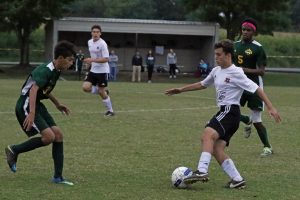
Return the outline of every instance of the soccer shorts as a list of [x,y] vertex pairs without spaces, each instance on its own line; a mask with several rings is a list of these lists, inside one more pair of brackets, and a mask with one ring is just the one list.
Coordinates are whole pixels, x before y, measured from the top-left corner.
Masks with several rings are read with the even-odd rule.
[[95,86],[97,85],[99,87],[107,87],[108,83],[109,74],[105,73],[97,73],[89,72],[84,81],[90,82],[93,83],[91,84]]

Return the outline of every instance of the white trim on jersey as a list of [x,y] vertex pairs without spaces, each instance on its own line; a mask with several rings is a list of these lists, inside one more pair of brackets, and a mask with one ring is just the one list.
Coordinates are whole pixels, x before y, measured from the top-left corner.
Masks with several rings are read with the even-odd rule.
[[[88,42],[88,47],[90,54],[91,58],[109,58],[109,53],[108,48],[106,42],[102,39],[100,37],[100,39],[94,42],[91,38]],[[110,71],[108,62],[102,63],[100,63],[92,62],[90,71],[94,73],[109,73]]]
[[[27,107],[29,107],[29,97],[27,97],[25,101],[23,106],[23,110],[25,114],[26,118],[27,117],[29,113],[27,111]],[[40,133],[40,131],[34,122],[33,123],[32,127],[35,129],[36,129],[37,132]]]
[[211,72],[201,83],[205,88],[213,84],[215,85],[217,98],[216,97],[217,104],[219,107],[223,105],[240,105],[240,99],[242,94],[244,90],[246,90],[252,93],[256,91],[259,86],[251,80],[246,76],[241,68],[236,66],[232,64],[229,68],[222,68],[219,66],[215,67]]

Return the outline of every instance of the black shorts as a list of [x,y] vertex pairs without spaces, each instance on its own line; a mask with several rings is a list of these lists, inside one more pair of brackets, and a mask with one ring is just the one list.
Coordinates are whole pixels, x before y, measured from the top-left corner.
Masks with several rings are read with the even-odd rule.
[[253,94],[249,92],[245,91],[244,91],[241,97],[240,103],[243,108],[246,104],[247,102],[247,107],[251,109],[252,110],[264,111],[263,110],[263,102],[259,96],[255,93]]
[[205,127],[210,127],[217,131],[219,135],[219,139],[221,139],[225,141],[227,146],[229,145],[229,142],[234,133],[236,132],[239,127],[240,119],[240,107],[237,105],[230,105],[226,106],[221,106],[220,111],[209,121]]
[[109,75],[108,73],[97,73],[89,72],[85,78],[84,81],[87,81],[93,83],[91,84],[95,86],[97,85],[99,87],[107,87],[108,83],[108,79]]

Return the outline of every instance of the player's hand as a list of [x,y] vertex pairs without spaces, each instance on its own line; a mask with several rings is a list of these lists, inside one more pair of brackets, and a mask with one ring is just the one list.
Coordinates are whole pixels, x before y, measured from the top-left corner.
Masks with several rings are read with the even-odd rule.
[[182,92],[180,88],[173,88],[168,90],[167,91],[166,89],[165,94],[170,96],[171,95],[178,94]]
[[56,106],[58,110],[62,112],[62,114],[67,115],[71,114],[70,113],[70,112],[69,108],[62,104],[60,104]]
[[35,115],[35,113],[30,112],[26,117],[23,123],[23,128],[27,131],[29,131],[32,127],[34,121]]
[[83,61],[88,64],[91,64],[92,62],[92,58],[85,58]]
[[281,122],[281,117],[278,112],[275,108],[273,108],[268,111],[270,116],[274,118],[274,119],[277,123]]

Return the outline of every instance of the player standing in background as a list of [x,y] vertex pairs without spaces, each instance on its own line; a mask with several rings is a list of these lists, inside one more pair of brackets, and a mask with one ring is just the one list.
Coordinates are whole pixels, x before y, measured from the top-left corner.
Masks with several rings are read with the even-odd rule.
[[206,125],[201,138],[201,146],[202,150],[198,164],[197,170],[183,181],[187,184],[190,184],[199,181],[207,182],[209,178],[208,171],[209,165],[211,161],[211,157],[214,156],[222,168],[231,180],[226,186],[229,188],[245,188],[245,181],[239,173],[232,160],[225,152],[225,147],[228,146],[231,138],[239,127],[240,119],[240,99],[244,90],[258,94],[260,97],[266,104],[270,115],[274,118],[278,123],[281,119],[279,114],[261,88],[248,78],[247,78],[242,69],[232,64],[232,59],[234,52],[233,43],[229,40],[224,40],[215,44],[215,57],[217,65],[203,81],[177,88],[170,89],[165,92],[168,95],[178,94],[183,92],[206,89],[209,86],[214,85],[216,90],[216,98],[217,104],[220,110]]
[[[267,64],[267,60],[265,52],[261,44],[254,40],[253,37],[256,32],[257,28],[257,24],[255,20],[251,18],[248,18],[243,21],[241,26],[242,36],[242,40],[238,41],[234,43],[235,53],[234,62],[236,66],[242,67],[243,70],[247,77],[256,83],[263,89],[263,81],[262,77],[265,72],[265,68]],[[266,128],[265,127],[262,122],[262,112],[264,108],[263,102],[257,94],[252,94],[246,91],[244,91],[240,102],[241,106],[245,106],[247,102],[247,107],[250,108],[251,112],[250,116],[241,115],[241,121],[246,124],[244,131],[245,137],[248,138],[251,133],[251,128],[252,122],[257,132],[260,139],[264,146],[261,156],[267,156],[273,153],[272,147],[269,142]]]
[[92,38],[88,42],[88,46],[91,58],[84,58],[84,62],[92,66],[86,77],[82,86],[84,92],[93,92],[92,87],[96,88],[96,92],[99,94],[102,99],[103,103],[107,110],[104,116],[113,116],[115,115],[113,111],[111,100],[106,89],[108,82],[109,75],[110,71],[108,62],[109,60],[109,53],[107,45],[105,41],[101,37],[101,28],[98,24],[91,27],[91,32]]
[[[64,114],[69,115],[70,111],[66,106],[62,104],[53,96],[51,92],[54,88],[62,70],[66,70],[73,65],[75,53],[73,44],[66,41],[62,41],[55,46],[54,55],[54,60],[49,63],[41,65],[33,70],[22,87],[21,94],[17,102],[15,110],[17,118],[23,130],[30,139],[20,144],[10,145],[5,148],[7,158],[7,162],[12,172],[18,171],[16,165],[19,154],[33,150],[40,147],[46,146],[52,143],[52,155],[54,162],[54,176],[51,182],[69,185],[73,185],[73,183],[65,180],[62,175],[64,159],[63,144],[63,135],[61,129],[56,124],[54,120],[45,107],[41,100],[46,99],[50,99],[57,109]],[[39,133],[42,137],[31,137]]]

